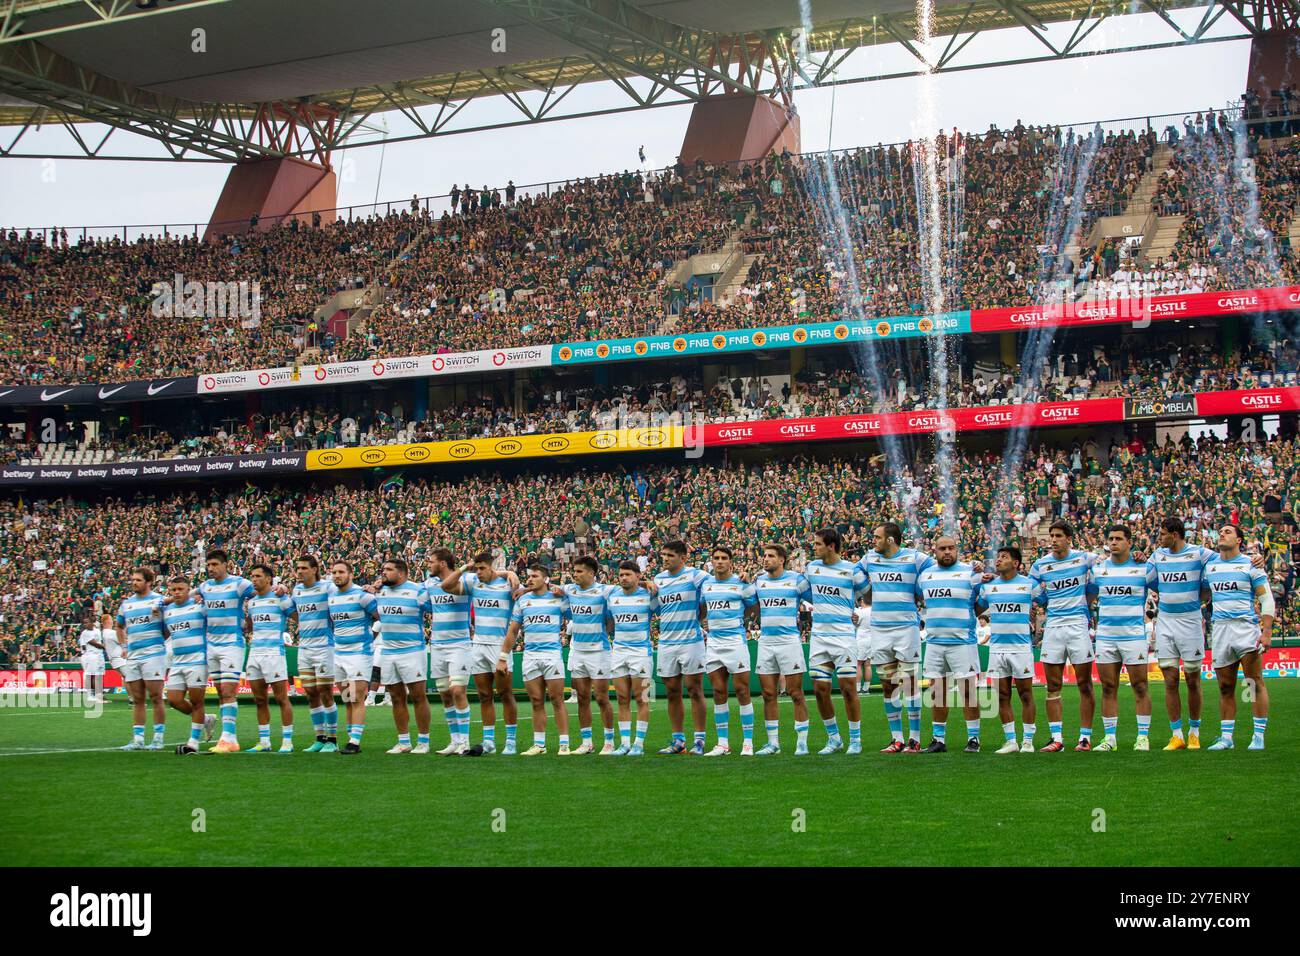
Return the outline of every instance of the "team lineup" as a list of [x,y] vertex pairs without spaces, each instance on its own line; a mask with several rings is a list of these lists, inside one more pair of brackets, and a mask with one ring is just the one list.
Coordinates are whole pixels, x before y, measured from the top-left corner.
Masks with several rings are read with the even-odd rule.
[[[1105,556],[1076,549],[1068,522],[1052,523],[1049,549],[1025,571],[1018,547],[997,549],[992,571],[960,560],[955,537],[937,536],[931,555],[903,545],[900,526],[886,521],[873,530],[873,548],[857,562],[844,558],[840,532],[826,528],[812,536],[813,559],[800,571],[790,570],[784,545],[765,545],[760,574],[738,574],[730,547],[713,547],[708,572],[687,565],[688,548],[679,540],[661,545],[661,569],[650,578],[634,560],[619,564],[616,583],[603,583],[596,558],[577,556],[565,583],[553,583],[547,568],[533,563],[523,579],[497,569],[486,551],[463,565],[446,548],[432,551],[423,583],[403,559],[386,560],[375,583],[360,585],[349,561],[295,560],[296,584],[287,589],[265,563],[236,576],[225,550],[206,553],[207,580],[171,577],[162,592],[151,568],[135,568],[110,630],[82,632],[82,645],[100,666],[87,668],[88,688],[106,660],[121,673],[133,706],[133,735],[124,750],[161,750],[167,705],[190,716],[189,740],[175,749],[182,754],[239,752],[237,689],[246,677],[256,705],[258,740],[247,751],[292,753],[294,734],[287,649],[292,622],[298,643],[298,676],[308,699],[315,741],[307,751],[358,754],[366,727],[367,693],[382,684],[390,696],[398,739],[388,754],[430,753],[429,679],[439,694],[451,739],[441,755],[546,754],[549,699],[561,755],[593,754],[593,697],[604,729],[603,756],[644,755],[654,676],[664,683],[671,737],[660,753],[725,756],[733,751],[729,696],[739,705],[741,756],[779,755],[780,695],[789,693],[798,755],[809,754],[809,706],[802,687],[806,671],[827,739],[819,754],[862,753],[860,681],[873,667],[881,685],[890,741],[881,753],[945,752],[950,703],[963,709],[966,753],[980,751],[980,688],[986,676],[994,681],[1004,738],[997,754],[1064,751],[1062,690],[1067,662],[1079,691],[1078,751],[1117,749],[1121,671],[1126,669],[1136,712],[1135,750],[1150,750],[1149,655],[1153,649],[1165,682],[1170,750],[1200,749],[1201,667],[1206,651],[1205,610],[1209,610],[1211,655],[1219,686],[1220,737],[1207,750],[1233,748],[1239,667],[1248,685],[1253,722],[1249,750],[1263,750],[1269,703],[1261,653],[1270,646],[1274,607],[1259,555],[1245,555],[1240,528],[1225,525],[1216,551],[1186,542],[1182,520],[1167,517],[1154,555],[1133,555],[1131,533],[1122,523],[1107,528]],[[513,649],[522,641],[522,676],[532,713],[532,745],[518,752]],[[758,629],[755,671],[761,689],[765,742],[756,750],[749,625]],[[1049,741],[1038,749],[1034,645],[1045,676]],[[1093,745],[1093,663],[1102,688],[1103,741]],[[565,673],[577,700],[580,743],[571,749]],[[477,692],[483,733],[471,746],[470,682]],[[707,750],[706,676],[713,699],[715,745]],[[923,698],[931,710],[932,740],[921,747]],[[271,700],[280,709],[280,744],[271,742]],[[204,709],[209,682],[218,694],[219,720]],[[832,691],[838,682],[848,732],[841,730]],[[802,612],[811,614],[806,659],[800,625]],[[687,744],[685,699],[690,699],[693,739]],[[1012,696],[1020,700],[1021,733],[1017,735]],[[498,699],[506,733],[498,749]],[[335,685],[344,708],[342,745]],[[1186,684],[1187,714],[1184,722],[1179,682]],[[146,716],[151,708],[153,738],[146,743]],[[981,665],[981,643],[989,645],[987,671]]]

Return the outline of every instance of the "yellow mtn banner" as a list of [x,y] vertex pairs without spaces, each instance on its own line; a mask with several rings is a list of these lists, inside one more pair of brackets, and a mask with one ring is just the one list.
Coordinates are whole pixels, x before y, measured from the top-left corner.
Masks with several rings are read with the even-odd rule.
[[307,452],[307,470],[333,470],[474,460],[499,460],[530,457],[558,457],[579,454],[606,453],[679,448],[683,446],[682,426],[665,426],[620,430],[526,435],[453,441],[340,448]]

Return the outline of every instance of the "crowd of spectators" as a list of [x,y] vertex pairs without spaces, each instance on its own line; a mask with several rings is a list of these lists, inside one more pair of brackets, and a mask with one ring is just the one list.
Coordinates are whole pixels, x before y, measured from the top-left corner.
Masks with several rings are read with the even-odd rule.
[[[208,243],[193,237],[69,242],[65,231],[43,236],[0,233],[0,380],[7,384],[129,380],[234,368],[291,365],[300,360],[339,360],[835,319],[849,306],[869,317],[929,312],[916,199],[920,146],[909,143],[823,156],[773,155],[739,166],[680,163],[655,173],[628,172],[573,182],[547,194],[517,196],[514,190],[457,190],[454,210],[435,217],[426,208],[315,227],[297,221]],[[1152,165],[1155,131],[1087,132],[1021,125],[980,134],[944,133],[936,138],[936,165],[946,224],[939,265],[944,308],[1026,305],[1058,294],[1062,276],[1074,275],[1072,297],[1248,287],[1291,281],[1296,274],[1286,237],[1295,214],[1300,148],[1289,142],[1260,140],[1218,114],[1206,114],[1167,134],[1177,153],[1155,195],[1159,208],[1188,216],[1170,257],[1140,269],[1114,240],[1065,258],[1060,223],[1081,225],[1123,206]],[[184,282],[258,283],[259,316],[159,314],[155,283],[171,284],[177,274]],[[683,286],[674,264],[694,254],[733,248],[755,255],[736,295],[715,302]],[[364,286],[384,289],[384,300],[346,337],[318,326],[313,313],[336,291]]]
[[[945,517],[935,467],[919,457],[916,472],[890,478],[878,457],[818,458],[799,456],[748,463],[651,464],[634,468],[588,467],[391,482],[378,490],[338,484],[275,485],[133,494],[87,501],[72,497],[25,497],[0,500],[0,641],[30,643],[80,620],[84,609],[115,608],[132,567],[146,563],[162,573],[199,576],[207,548],[227,548],[242,569],[264,560],[288,576],[292,560],[302,552],[351,559],[368,581],[386,556],[399,555],[422,567],[433,547],[446,546],[462,557],[488,549],[502,568],[536,560],[562,572],[577,554],[594,553],[607,570],[628,557],[654,569],[657,547],[673,537],[686,539],[694,562],[702,565],[715,541],[735,547],[740,570],[756,574],[763,544],[777,540],[791,548],[794,568],[811,558],[809,537],[819,526],[834,525],[847,537],[847,555],[861,555],[875,522],[910,513],[910,540],[923,546],[938,532]],[[1249,541],[1267,551],[1272,584],[1279,597],[1279,636],[1300,630],[1300,602],[1295,601],[1300,545],[1294,514],[1300,478],[1300,444],[1293,440],[1243,443],[1204,438],[1148,448],[1137,440],[1103,449],[1090,441],[1070,447],[1030,449],[1010,489],[999,488],[999,455],[960,449],[951,465],[962,551],[968,559],[983,555],[989,522],[1001,522],[1007,539],[1020,541],[1030,561],[1040,553],[1051,517],[1064,516],[1076,525],[1078,546],[1099,550],[1106,525],[1119,519],[1131,525],[1138,552],[1157,547],[1159,520],[1173,513],[1187,521],[1190,541],[1213,546],[1216,528],[1228,521],[1241,524]]]

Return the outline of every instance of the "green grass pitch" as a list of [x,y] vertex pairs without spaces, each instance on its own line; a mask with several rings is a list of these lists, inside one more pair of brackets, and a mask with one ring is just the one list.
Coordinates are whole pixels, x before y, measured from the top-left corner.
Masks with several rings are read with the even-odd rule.
[[[1002,735],[996,719],[983,721],[984,753],[886,757],[875,752],[888,741],[879,694],[864,700],[864,755],[794,758],[790,703],[782,701],[784,753],[774,758],[558,757],[553,753],[541,758],[386,756],[395,737],[388,708],[371,708],[362,755],[354,759],[315,754],[179,757],[171,752],[124,753],[107,750],[129,739],[130,712],[125,702],[107,704],[100,719],[86,719],[80,709],[0,708],[0,839],[9,865],[255,865],[259,864],[512,865],[1296,865],[1300,856],[1292,831],[1300,755],[1300,681],[1271,681],[1272,712],[1266,752],[1247,752],[1249,711],[1241,706],[1234,752],[1159,752],[1169,737],[1160,687],[1153,687],[1152,753],[1133,753],[1134,721],[1128,687],[1121,687],[1120,753],[994,755]],[[656,702],[647,743],[657,750],[668,735],[663,699]],[[1206,684],[1205,745],[1218,736],[1217,693]],[[188,734],[188,719],[169,710],[168,743],[178,743]],[[255,740],[254,710],[240,707],[240,736],[245,747]],[[1065,728],[1071,745],[1077,723],[1076,696],[1067,688]],[[297,708],[298,747],[312,742],[307,708]],[[433,706],[433,745],[447,742],[441,707]],[[810,744],[817,750],[826,738],[814,709]],[[522,705],[518,739],[528,747],[532,728]],[[965,734],[959,711],[953,711],[952,739],[959,747]],[[1040,688],[1038,744],[1049,739]],[[576,709],[570,705],[573,738],[577,738]],[[734,700],[731,731],[740,736]]]

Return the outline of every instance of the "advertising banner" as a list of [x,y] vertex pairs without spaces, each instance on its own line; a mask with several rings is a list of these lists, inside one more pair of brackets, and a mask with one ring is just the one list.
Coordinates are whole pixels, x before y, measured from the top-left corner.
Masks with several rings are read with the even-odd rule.
[[111,482],[162,481],[190,478],[207,479],[223,477],[296,473],[304,470],[307,452],[281,452],[283,453],[127,462],[107,462],[91,465],[0,465],[0,486],[31,484],[78,484]]
[[559,344],[551,347],[551,365],[564,365],[666,357],[726,354],[758,350],[850,343],[876,339],[925,336],[937,333],[964,334],[971,330],[969,312],[961,311],[934,316],[891,317],[862,322],[847,321],[690,333],[674,336],[652,336]]
[[36,386],[0,386],[0,406],[11,407],[82,405],[99,405],[193,397],[197,392],[197,376],[136,381],[101,385],[91,384]]
[[1300,387],[1289,388],[1224,391],[1199,393],[1196,397],[1196,409],[1199,416],[1206,417],[1224,415],[1262,414],[1300,410]]
[[334,449],[308,452],[306,466],[308,471],[404,465],[473,460],[502,460],[512,458],[549,457],[612,452],[680,448],[683,442],[683,429],[679,425],[621,430],[528,435],[509,437]]

